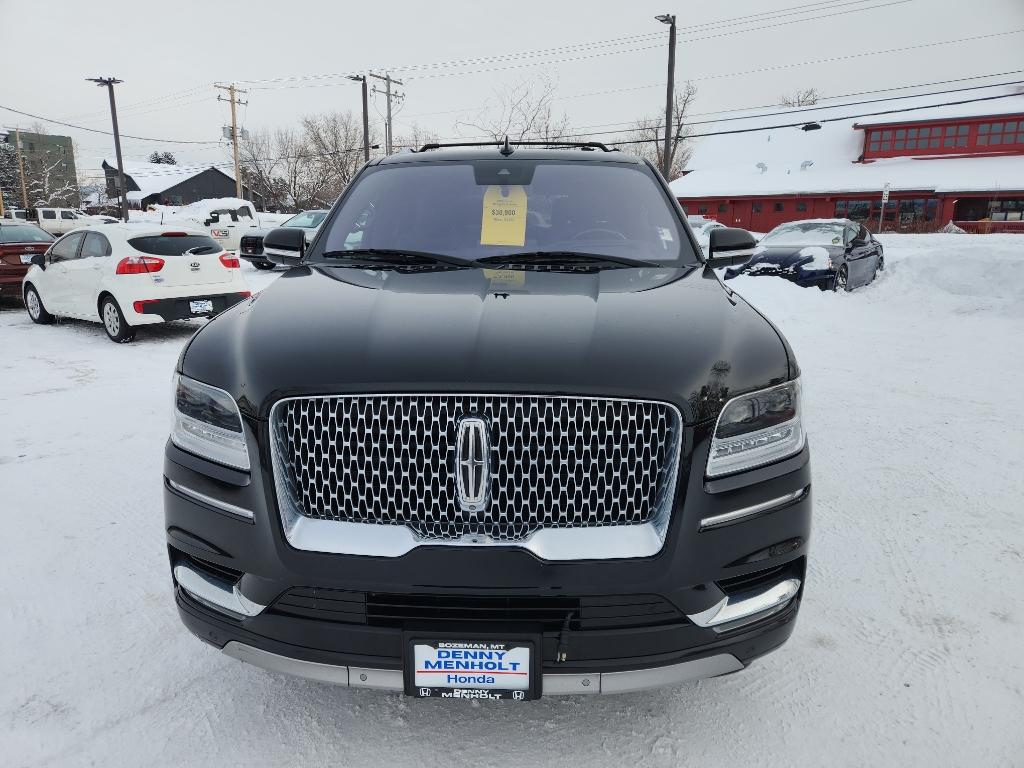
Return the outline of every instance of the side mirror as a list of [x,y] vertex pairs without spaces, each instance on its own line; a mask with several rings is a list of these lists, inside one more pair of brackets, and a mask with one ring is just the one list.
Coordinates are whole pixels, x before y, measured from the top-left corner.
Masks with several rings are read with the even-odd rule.
[[31,258],[31,263],[38,266],[45,271],[46,266],[45,257],[45,253],[34,253]]
[[753,236],[745,230],[737,228],[715,228],[710,233],[708,253],[706,265],[712,268],[731,266],[744,263],[751,257],[756,246],[756,241]]
[[263,246],[266,259],[278,265],[290,266],[297,265],[303,257],[306,248],[305,231],[297,228],[278,228],[269,232],[264,239]]

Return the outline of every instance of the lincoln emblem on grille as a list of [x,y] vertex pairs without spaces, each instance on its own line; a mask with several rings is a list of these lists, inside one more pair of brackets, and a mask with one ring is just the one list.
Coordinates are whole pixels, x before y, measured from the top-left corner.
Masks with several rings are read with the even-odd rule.
[[460,508],[467,512],[475,512],[483,510],[486,505],[488,487],[490,483],[490,449],[487,423],[480,417],[464,417],[457,424],[456,460],[457,496]]

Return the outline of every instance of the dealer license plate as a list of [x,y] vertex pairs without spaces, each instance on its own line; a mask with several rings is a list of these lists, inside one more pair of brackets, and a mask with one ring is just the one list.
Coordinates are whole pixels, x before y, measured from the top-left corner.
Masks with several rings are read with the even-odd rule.
[[505,642],[485,640],[477,641],[429,641],[413,640],[407,661],[412,667],[412,673],[407,675],[407,693],[420,698],[502,699],[523,700],[536,698],[533,664],[534,644],[526,641]]
[[200,314],[213,312],[213,300],[194,300],[190,302],[190,311],[194,314]]

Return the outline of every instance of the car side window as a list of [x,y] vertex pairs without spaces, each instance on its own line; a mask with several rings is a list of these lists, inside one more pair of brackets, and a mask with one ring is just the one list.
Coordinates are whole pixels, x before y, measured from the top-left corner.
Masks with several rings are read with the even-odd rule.
[[76,233],[67,236],[56,242],[51,248],[49,254],[49,259],[51,263],[57,263],[66,261],[77,258],[77,253],[85,233]]
[[52,210],[42,210],[41,213],[43,219],[54,220],[56,219],[56,211]]
[[869,244],[872,242],[872,236],[868,230],[861,224],[858,236],[864,243]]
[[81,254],[81,258],[100,257],[109,256],[112,252],[109,242],[105,236],[94,232],[88,232],[86,235]]
[[844,240],[846,245],[850,245],[857,236],[858,230],[856,225],[852,226],[847,226],[844,232]]
[[68,211],[61,211],[61,220],[75,220],[76,218],[72,212]]

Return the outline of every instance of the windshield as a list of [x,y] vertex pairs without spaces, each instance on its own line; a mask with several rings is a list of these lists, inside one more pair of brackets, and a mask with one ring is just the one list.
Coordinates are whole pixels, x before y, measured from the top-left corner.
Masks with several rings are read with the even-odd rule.
[[287,220],[280,226],[284,227],[301,228],[315,228],[319,226],[327,215],[327,211],[306,211],[298,214]]
[[0,225],[0,243],[21,243],[44,242],[51,242],[55,239],[43,230],[37,227],[26,225]]
[[377,166],[364,172],[344,200],[311,260],[316,261],[321,254],[368,249],[442,254],[464,260],[549,251],[578,252],[621,259],[664,263],[697,260],[683,234],[681,223],[664,192],[646,167],[622,163],[508,159],[494,160],[420,162]]
[[829,221],[807,221],[783,225],[771,231],[760,241],[760,245],[771,246],[843,245],[843,224]]

